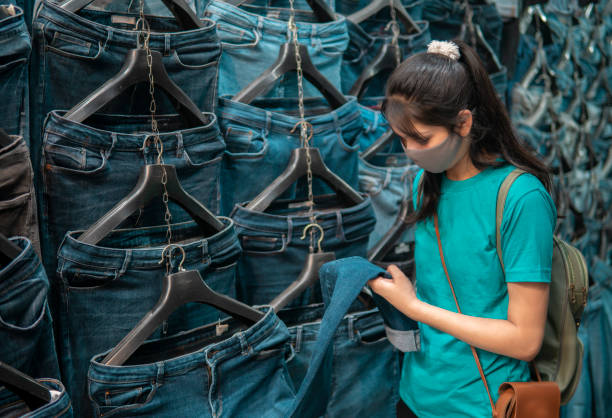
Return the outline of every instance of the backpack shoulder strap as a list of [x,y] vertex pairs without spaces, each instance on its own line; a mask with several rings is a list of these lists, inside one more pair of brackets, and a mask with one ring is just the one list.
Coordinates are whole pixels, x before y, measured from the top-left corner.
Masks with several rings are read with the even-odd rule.
[[499,260],[503,271],[505,270],[502,256],[501,239],[501,228],[503,216],[503,213],[507,196],[510,188],[513,183],[518,177],[527,172],[519,168],[516,168],[509,173],[503,181],[498,191],[496,207],[496,246]]

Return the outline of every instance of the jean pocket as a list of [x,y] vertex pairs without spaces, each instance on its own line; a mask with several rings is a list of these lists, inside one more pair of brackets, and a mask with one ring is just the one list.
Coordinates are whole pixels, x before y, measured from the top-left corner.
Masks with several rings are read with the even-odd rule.
[[118,278],[119,274],[117,268],[107,268],[80,263],[65,259],[58,264],[58,274],[62,279],[65,285],[72,290],[81,291],[93,290],[104,287]]
[[46,311],[48,290],[49,286],[47,282],[38,278],[23,281],[0,295],[0,328],[5,328],[14,331],[19,331],[23,332],[35,329],[42,320]]
[[[112,385],[112,386],[89,381],[89,392],[90,398],[94,404],[98,416],[102,417],[113,416],[119,414],[123,416],[129,416],[131,411],[144,406],[152,400],[158,387],[150,382],[121,384]],[[125,412],[125,414],[120,413]]]
[[94,61],[98,59],[102,53],[103,49],[102,44],[98,41],[90,41],[82,39],[73,35],[64,33],[57,31],[50,31],[47,35],[48,41],[46,45],[46,50],[65,57],[90,61]]
[[225,146],[222,140],[218,136],[213,140],[190,145],[184,148],[183,155],[189,167],[203,167],[208,165],[212,165],[220,163]]
[[230,126],[226,130],[225,136],[226,148],[226,156],[231,159],[261,159],[267,154],[268,146],[268,141],[261,133],[247,128]]
[[107,157],[103,150],[91,150],[86,148],[47,142],[44,147],[44,167],[53,171],[60,171],[68,173],[93,175],[102,171],[107,167]]
[[[25,82],[24,77],[25,73],[24,71],[26,67],[27,63],[27,58],[22,58],[3,63],[0,64],[0,82],[4,85],[10,85],[12,91],[16,91],[19,93],[18,89],[22,88]],[[8,99],[5,96],[4,100]]]
[[172,56],[176,63],[181,67],[185,69],[192,69],[194,70],[203,69],[216,66],[220,55],[220,48],[217,46],[213,51],[204,51],[201,45],[192,45],[173,50]]
[[288,245],[285,233],[278,236],[268,236],[257,235],[241,236],[241,242],[243,251],[245,254],[272,255],[283,253]]
[[260,40],[260,33],[255,29],[246,29],[236,26],[224,21],[217,21],[217,33],[222,46],[222,48],[240,48],[253,47],[257,46]]

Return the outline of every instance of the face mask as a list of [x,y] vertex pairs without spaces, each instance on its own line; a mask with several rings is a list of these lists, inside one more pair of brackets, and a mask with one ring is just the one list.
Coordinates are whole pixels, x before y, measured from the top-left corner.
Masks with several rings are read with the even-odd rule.
[[445,141],[435,147],[427,149],[419,150],[407,149],[402,145],[407,156],[413,160],[413,162],[428,172],[437,173],[443,172],[454,166],[465,154],[468,150],[470,144],[469,140],[462,137],[455,132],[451,132]]

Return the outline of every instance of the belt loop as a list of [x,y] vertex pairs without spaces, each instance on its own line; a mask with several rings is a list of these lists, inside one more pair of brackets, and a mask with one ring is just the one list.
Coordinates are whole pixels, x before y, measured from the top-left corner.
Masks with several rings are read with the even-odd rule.
[[111,132],[111,144],[109,148],[105,151],[106,157],[108,160],[110,157],[112,152],[117,141],[117,133],[115,132]]
[[130,261],[131,261],[132,255],[132,249],[127,249],[126,251],[125,249],[125,254],[123,262],[121,267],[118,273],[116,273],[116,278],[121,277],[126,271]]
[[142,136],[145,138],[143,139],[142,146],[140,149],[142,152],[143,157],[143,161],[145,165],[149,163],[148,162],[149,146],[148,141],[150,137],[150,135],[146,134]]
[[209,252],[208,244],[208,240],[204,239],[201,244],[202,250],[202,263],[204,263],[208,268],[208,266],[211,262],[211,256]]
[[170,54],[171,48],[170,50],[171,44],[171,42],[170,33],[165,33],[164,36],[164,56],[168,56]]
[[322,49],[322,40],[317,35],[317,25],[313,24],[311,24],[311,42],[310,42],[313,47],[317,49],[317,51],[321,51]]
[[109,42],[112,40],[113,34],[113,29],[112,27],[108,27],[107,30],[107,34],[106,38],[102,47],[102,49],[106,50]]
[[177,142],[176,156],[177,158],[181,158],[183,157],[184,145],[182,132],[178,131],[176,134]]
[[355,331],[354,326],[355,317],[352,315],[351,315],[347,318],[348,320],[348,328],[347,326],[348,332],[348,339],[352,341],[356,339]]
[[244,357],[252,352],[252,350],[247,341],[244,332],[240,332],[238,335],[239,340],[241,348],[241,353]]
[[346,241],[345,233],[344,235],[343,219],[342,214],[340,210],[336,210],[336,220],[337,224],[336,231],[336,237],[342,242]]
[[293,223],[293,219],[290,215],[287,219],[287,240],[286,245],[288,246],[292,241]]
[[163,383],[163,380],[165,372],[164,362],[158,362],[156,363],[157,367],[157,372],[155,384],[159,384]]
[[267,135],[268,136],[271,129],[272,117],[272,115],[270,111],[266,111],[265,116],[265,122],[264,133],[263,133],[265,138],[267,139]]
[[296,328],[296,336],[295,347],[294,349],[296,353],[300,352],[303,334],[303,325],[298,325]]

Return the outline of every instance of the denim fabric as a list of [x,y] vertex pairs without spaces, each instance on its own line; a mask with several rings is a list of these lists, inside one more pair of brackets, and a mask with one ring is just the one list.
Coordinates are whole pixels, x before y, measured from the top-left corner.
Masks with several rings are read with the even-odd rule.
[[[241,205],[236,205],[232,215],[243,250],[243,255],[238,264],[238,298],[248,304],[267,304],[297,279],[309,251],[309,239],[300,240],[305,226],[310,223],[306,208],[303,204],[298,205],[291,201],[278,200],[265,213],[252,211]],[[371,202],[368,198],[358,205],[348,208],[340,208],[335,196],[320,199],[314,209],[314,215],[318,224],[324,229],[325,235],[322,244],[323,251],[335,252],[336,258],[352,256],[365,256],[368,238],[374,227],[375,220]],[[301,306],[322,301],[319,289],[308,289],[287,307]],[[316,240],[320,236],[315,232]]]
[[[60,298],[57,319],[60,331],[58,344],[63,380],[74,402],[75,416],[91,416],[91,411],[86,396],[86,382],[88,362],[93,355],[111,348],[120,341],[157,302],[162,288],[162,279],[166,269],[160,262],[162,250],[166,245],[166,225],[146,228],[117,230],[95,246],[81,243],[76,238],[81,232],[71,232],[67,234],[59,250],[56,284]],[[235,265],[241,252],[232,221],[223,217],[226,228],[209,238],[202,238],[199,227],[193,221],[172,225],[173,242],[180,243],[186,254],[184,268],[198,270],[209,286],[220,293],[235,297]],[[188,304],[175,312],[153,336],[170,335],[218,320],[217,311],[205,305],[197,304]]]
[[50,417],[59,418],[71,418],[73,414],[70,398],[61,382],[53,379],[38,379],[38,381],[49,389],[52,397],[50,403],[32,411],[27,406],[19,397],[7,389],[0,386],[0,416],[7,417],[38,418],[46,418]]
[[[264,318],[249,328],[238,331],[235,320],[224,321],[199,328],[167,338],[150,341],[141,346],[123,366],[106,366],[101,361],[106,353],[92,357],[88,375],[88,392],[94,416],[98,417],[110,415],[120,417],[146,416],[165,417],[284,417],[295,396],[292,383],[286,367],[286,360],[292,354],[288,329],[268,307]],[[229,330],[219,336],[219,326],[228,326]]]
[[32,168],[29,151],[23,137],[11,136],[12,143],[4,147],[0,147],[0,232],[6,236],[20,235],[29,239],[37,253],[40,254],[39,226],[37,219],[37,210]]
[[47,300],[49,287],[49,282],[39,259],[30,241],[19,236],[9,239],[23,250],[10,264],[0,270],[0,342],[0,361],[4,362],[26,374],[35,378],[42,377],[59,378],[58,360],[56,355],[52,321]]
[[[348,93],[363,71],[376,56],[383,45],[391,42],[391,35],[383,33],[368,33],[356,24],[347,21],[350,40],[343,57],[341,73],[342,79],[341,84],[343,92]],[[417,21],[420,30],[418,33],[409,35],[399,35],[398,42],[404,59],[415,53],[425,51],[431,38],[428,21]],[[384,96],[386,81],[390,74],[383,74],[377,76],[367,84],[361,97],[377,97]]]
[[0,95],[3,99],[0,103],[0,127],[5,130],[8,134],[21,135],[25,137],[27,143],[29,140],[28,129],[28,61],[31,50],[31,44],[28,30],[25,24],[23,10],[11,5],[0,5]]
[[[241,203],[252,199],[284,171],[286,167],[293,149],[300,148],[299,127],[291,132],[300,119],[296,114],[298,106],[297,99],[259,99],[248,105],[233,101],[228,98],[220,98],[217,111],[220,127],[227,145],[222,172],[222,214],[228,214],[236,203]],[[311,123],[314,130],[311,146],[319,148],[327,167],[354,188],[358,187],[358,163],[359,135],[363,128],[359,107],[355,98],[350,98],[346,104],[335,110],[330,110],[324,99],[318,98],[305,99],[306,120]],[[307,195],[306,180],[302,179],[283,196],[289,198]],[[321,180],[314,178],[314,194],[326,193],[330,190]]]
[[[423,10],[423,18],[430,22],[431,39],[442,40],[450,40],[459,35],[464,18],[465,12],[463,2],[455,0],[438,0],[434,1],[426,1]],[[471,5],[473,13],[473,23],[481,26],[485,40],[487,41],[497,57],[501,57],[500,50],[503,27],[503,23],[495,5],[487,2],[481,5]]]
[[[53,111],[48,116],[44,128],[41,216],[44,262],[49,271],[54,271],[58,246],[67,231],[87,228],[107,212],[130,192],[137,182],[142,165],[156,163],[157,151],[152,139],[150,116],[105,115],[96,114],[89,119],[88,125],[71,122],[62,117],[63,112]],[[156,115],[164,152],[164,162],[175,166],[179,180],[184,189],[214,213],[219,213],[221,160],[225,147],[218,128],[215,114],[205,113],[208,125],[189,129],[181,129],[181,118],[176,115]],[[136,227],[164,224],[163,204],[160,197],[152,201],[141,213],[137,212],[123,225]],[[182,209],[171,201],[170,208],[173,222],[181,222],[192,218]]]
[[595,284],[590,287],[588,304],[583,314],[579,335],[585,346],[581,379],[575,394],[571,401],[563,409],[562,418],[592,417],[597,418],[609,417],[612,412],[612,399],[609,395],[609,388],[612,383],[612,361],[609,348],[612,343],[612,268],[601,260],[598,260],[600,266],[596,269],[602,274],[594,276]]
[[[268,17],[239,8],[219,0],[215,0],[210,3],[203,14],[217,22],[217,31],[223,47],[219,72],[219,95],[234,95],[248,85],[271,65],[277,59],[279,47],[290,39],[291,33],[288,26],[288,13],[286,9],[277,9],[278,13],[275,17]],[[340,86],[340,69],[343,55],[348,43],[348,36],[345,18],[326,23],[315,23],[297,21],[298,35],[299,42],[307,46],[312,63],[333,85]],[[268,97],[297,97],[297,81],[294,73],[287,73],[266,96]],[[304,87],[305,97],[322,95],[315,87],[305,82]],[[248,9],[254,12],[266,13],[266,7],[252,7]],[[307,13],[302,11],[299,16]]]
[[[373,16],[360,23],[360,25],[367,33],[384,32],[386,26],[391,19],[390,9],[387,6]],[[336,12],[347,16],[367,6],[371,2],[368,0],[335,0],[335,10]],[[425,0],[402,0],[402,3],[413,20],[422,20],[423,11]]]
[[[376,226],[369,240],[368,249],[372,248],[389,230],[396,220],[403,200],[412,200],[412,186],[414,178],[420,167],[409,163],[406,157],[404,166],[376,165],[360,159],[359,173],[360,191],[369,195],[373,206],[376,219]],[[414,242],[414,236],[411,232],[405,239]]]
[[[38,172],[40,159],[43,122],[48,112],[55,109],[70,109],[96,89],[119,72],[127,52],[137,47],[138,31],[133,30],[137,15],[84,9],[77,15],[64,10],[50,0],[42,0],[33,24],[33,48],[30,79],[31,133],[32,152],[34,166]],[[164,65],[170,77],[193,101],[201,111],[212,112],[216,103],[217,72],[220,49],[214,22],[207,19],[203,21],[204,28],[182,32],[174,19],[149,17],[148,21],[151,27],[150,48],[162,53]],[[148,83],[142,83],[129,89],[103,109],[105,113],[122,114],[149,114],[150,97]],[[157,114],[172,113],[176,111],[161,89],[156,89]]]

